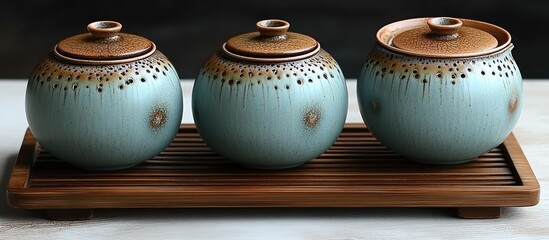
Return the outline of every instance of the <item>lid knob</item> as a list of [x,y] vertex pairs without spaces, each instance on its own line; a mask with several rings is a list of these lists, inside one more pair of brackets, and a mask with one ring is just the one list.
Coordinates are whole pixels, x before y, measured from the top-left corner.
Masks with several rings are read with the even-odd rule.
[[430,34],[441,35],[453,36],[457,37],[458,32],[461,27],[462,27],[463,23],[460,19],[448,17],[438,17],[434,18],[430,18],[426,21],[431,31]]
[[97,21],[89,24],[88,24],[87,28],[89,32],[93,36],[97,38],[109,38],[117,35],[120,31],[123,25],[119,23],[114,21]]
[[264,20],[257,22],[256,26],[260,34],[260,36],[265,37],[284,36],[289,28],[290,24],[287,22],[283,20],[273,19],[269,20]]

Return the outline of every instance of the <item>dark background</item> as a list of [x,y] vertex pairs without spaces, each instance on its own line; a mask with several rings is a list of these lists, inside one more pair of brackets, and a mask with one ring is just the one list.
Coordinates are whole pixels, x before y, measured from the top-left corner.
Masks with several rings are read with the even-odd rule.
[[215,51],[230,37],[255,30],[255,22],[264,19],[275,18],[287,20],[291,24],[290,31],[306,34],[316,39],[338,62],[347,78],[356,78],[366,56],[375,42],[375,34],[379,28],[389,23],[410,18],[440,16],[446,16],[475,19],[495,24],[509,31],[515,46],[513,53],[524,78],[549,78],[549,65],[546,61],[549,56],[549,1],[505,1],[487,0],[423,1],[401,0],[382,1],[340,0],[311,0],[301,1],[295,0],[259,1],[225,0],[173,1],[168,0],[138,1],[57,1],[48,0],[36,1],[3,1],[0,7],[0,79],[10,78],[27,79],[35,65],[50,51],[57,42],[67,37],[85,32],[88,23],[98,20],[114,20],[123,24],[122,32],[131,33],[145,37],[156,43],[159,50],[163,52],[177,68],[180,78],[194,79],[205,59]]

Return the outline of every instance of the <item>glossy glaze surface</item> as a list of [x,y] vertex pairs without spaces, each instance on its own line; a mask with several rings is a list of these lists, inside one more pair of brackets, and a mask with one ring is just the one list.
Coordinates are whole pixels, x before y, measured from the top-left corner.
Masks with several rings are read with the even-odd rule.
[[157,155],[171,142],[178,130],[182,118],[183,102],[179,78],[171,63],[161,52],[157,51],[150,57],[130,63],[96,66],[68,64],[59,61],[53,56],[49,56],[37,65],[28,82],[26,96],[26,113],[30,128],[42,146],[55,155],[73,165],[82,168],[94,170],[113,170],[131,167]]
[[388,147],[415,161],[433,164],[456,164],[470,161],[501,143],[514,127],[519,117],[522,106],[522,78],[518,67],[511,54],[511,47],[490,55],[477,57],[466,58],[444,59],[408,56],[390,51],[378,45],[373,49],[364,65],[357,82],[357,94],[362,116],[373,134]]
[[192,98],[193,117],[201,136],[210,147],[220,154],[243,165],[253,168],[272,169],[290,168],[303,164],[313,159],[328,149],[336,139],[344,126],[348,104],[346,83],[342,72],[336,62],[327,52],[321,50],[318,54],[306,59],[296,61],[276,63],[254,63],[232,60],[221,53],[215,54],[207,60],[197,77],[194,84]]

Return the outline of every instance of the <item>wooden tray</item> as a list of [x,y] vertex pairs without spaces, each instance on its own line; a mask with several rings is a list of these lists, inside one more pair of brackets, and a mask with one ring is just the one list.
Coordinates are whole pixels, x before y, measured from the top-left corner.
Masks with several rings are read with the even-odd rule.
[[534,206],[539,202],[539,184],[513,133],[499,147],[469,163],[450,166],[425,165],[407,161],[378,142],[363,124],[347,124],[335,144],[323,155],[300,167],[284,170],[256,170],[245,168],[221,157],[208,148],[198,134],[194,125],[182,124],[177,136],[169,147],[158,156],[130,169],[111,172],[96,172],[77,169],[57,159],[41,148],[31,132],[27,130],[7,188],[9,205],[14,208],[33,209],[46,209],[50,219],[63,220],[90,219],[93,215],[93,209],[106,208],[156,208],[237,207],[448,207],[457,208],[457,216],[464,218],[495,218],[500,216],[502,207]]

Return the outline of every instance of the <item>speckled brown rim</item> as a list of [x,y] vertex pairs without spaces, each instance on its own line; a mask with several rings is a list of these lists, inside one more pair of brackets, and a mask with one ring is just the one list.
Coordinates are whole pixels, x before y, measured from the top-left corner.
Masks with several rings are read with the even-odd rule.
[[463,58],[483,56],[509,49],[513,47],[511,43],[511,35],[504,29],[498,26],[488,23],[480,21],[460,18],[464,26],[480,29],[493,35],[498,41],[498,46],[489,50],[472,53],[460,54],[434,54],[413,52],[398,48],[392,45],[392,39],[397,35],[403,32],[423,25],[427,26],[427,22],[429,18],[415,18],[394,22],[383,27],[377,32],[376,37],[377,42],[384,47],[392,51],[408,55],[414,56],[436,58]]
[[148,57],[152,55],[156,50],[156,45],[151,42],[151,47],[149,51],[143,54],[134,57],[118,59],[105,60],[89,59],[82,59],[70,57],[64,55],[60,53],[57,49],[57,45],[53,48],[53,53],[55,57],[62,61],[76,64],[87,65],[103,65],[120,64],[137,61]]
[[316,54],[321,50],[320,45],[318,42],[315,48],[311,51],[301,55],[298,55],[289,57],[277,58],[259,57],[255,57],[240,55],[230,51],[226,48],[226,43],[222,44],[222,49],[223,53],[230,57],[238,60],[242,60],[252,62],[260,62],[264,63],[266,62],[271,63],[284,62],[295,61],[305,59],[310,57]]

